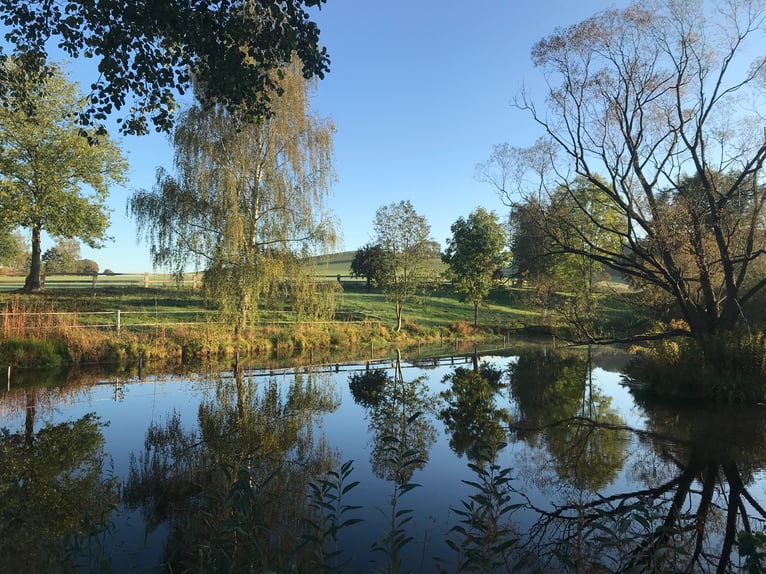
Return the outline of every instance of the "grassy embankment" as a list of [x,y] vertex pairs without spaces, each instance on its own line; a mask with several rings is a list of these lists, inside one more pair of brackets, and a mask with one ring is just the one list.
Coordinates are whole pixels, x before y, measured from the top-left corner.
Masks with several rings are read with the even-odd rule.
[[236,338],[230,324],[222,324],[214,309],[208,308],[199,291],[192,289],[191,277],[180,288],[167,276],[152,275],[146,288],[144,275],[99,276],[94,289],[90,278],[52,277],[47,280],[45,292],[24,296],[16,291],[23,279],[7,277],[0,278],[0,365],[33,366],[144,361],[172,363],[188,360],[217,360],[236,356],[259,360],[278,354],[319,353],[334,352],[369,356],[372,351],[384,352],[388,347],[466,342],[502,342],[507,335],[528,328],[552,326],[554,318],[529,305],[525,291],[498,288],[480,311],[480,328],[473,329],[473,306],[461,302],[449,289],[439,289],[405,306],[405,326],[402,332],[394,333],[395,317],[393,306],[379,291],[367,292],[363,281],[348,276],[351,253],[337,255],[319,265],[317,275],[323,279],[335,281],[340,274],[344,290],[337,303],[338,317],[354,319],[322,322],[303,322],[288,311],[263,311],[257,324]]

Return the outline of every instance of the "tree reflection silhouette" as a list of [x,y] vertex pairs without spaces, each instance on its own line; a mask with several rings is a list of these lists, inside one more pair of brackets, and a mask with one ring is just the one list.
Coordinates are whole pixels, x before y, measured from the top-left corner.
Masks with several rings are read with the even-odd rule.
[[[529,531],[522,551],[537,556],[541,568],[557,567],[577,572],[596,568],[612,572],[725,572],[736,571],[741,558],[737,553],[737,536],[740,531],[753,532],[766,521],[766,511],[747,487],[755,471],[766,465],[766,421],[760,411],[745,412],[740,406],[736,411],[693,405],[654,405],[642,403],[648,423],[645,429],[628,428],[609,408],[609,404],[589,382],[589,358],[547,353],[521,355],[510,369],[512,395],[517,402],[519,418],[511,428],[517,436],[550,454],[549,463],[557,478],[548,486],[560,496],[544,509],[520,492],[538,516]],[[626,484],[612,482],[623,465],[640,487],[601,495],[604,487]],[[627,459],[628,449],[634,449],[633,458]]]
[[147,431],[144,451],[132,459],[130,473],[124,489],[124,498],[129,508],[140,508],[150,529],[167,522],[171,528],[165,549],[166,561],[172,568],[210,571],[288,569],[304,563],[300,550],[300,535],[311,510],[306,495],[308,482],[336,466],[337,458],[322,438],[314,437],[314,426],[319,416],[338,407],[329,379],[321,381],[318,373],[295,373],[283,386],[273,377],[263,380],[238,372],[234,378],[219,377],[215,382],[212,394],[200,404],[198,415],[199,431],[185,428],[176,412],[163,424],[153,424]]
[[34,422],[39,393],[45,393],[45,389],[27,389],[24,393],[28,402],[24,432],[11,433],[5,428],[0,433],[0,563],[5,572],[53,573],[74,571],[78,568],[108,568],[108,561],[104,560],[102,536],[108,531],[108,518],[118,501],[118,481],[107,474],[103,464],[107,460],[100,420],[91,413],[74,421],[45,426],[35,433]]
[[474,369],[459,367],[443,378],[442,382],[450,383],[450,387],[441,393],[441,397],[446,403],[439,415],[450,435],[449,446],[460,456],[466,455],[474,462],[479,459],[478,452],[487,447],[491,448],[507,441],[507,426],[511,421],[510,412],[505,408],[499,408],[496,403],[496,396],[505,386],[501,380],[503,372],[485,363]]
[[[426,386],[426,377],[418,377],[411,381],[405,381],[401,370],[401,359],[396,359],[393,378],[381,370],[373,370],[351,377],[349,383],[355,401],[366,408],[369,414],[369,427],[372,445],[370,460],[374,474],[383,480],[394,481],[400,485],[408,483],[415,470],[424,467],[429,457],[429,450],[435,441],[436,432],[430,418],[422,415],[433,412],[433,400]],[[400,454],[408,452],[410,461],[404,461],[392,454]]]
[[514,435],[534,446],[546,449],[552,457],[552,466],[559,479],[579,490],[596,492],[613,481],[623,466],[625,458],[623,447],[626,437],[617,432],[605,431],[603,424],[613,427],[623,423],[611,406],[611,399],[593,388],[591,377],[592,368],[589,354],[540,351],[521,354],[516,362],[509,366],[510,391],[517,407],[512,428]]

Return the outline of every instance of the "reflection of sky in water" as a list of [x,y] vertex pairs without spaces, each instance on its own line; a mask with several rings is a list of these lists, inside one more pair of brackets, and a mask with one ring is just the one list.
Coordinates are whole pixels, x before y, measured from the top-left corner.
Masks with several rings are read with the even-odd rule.
[[[44,424],[76,419],[90,412],[96,412],[108,426],[104,430],[106,447],[112,458],[114,474],[126,477],[131,453],[142,451],[146,430],[151,423],[164,423],[175,410],[185,428],[196,429],[199,401],[207,395],[203,378],[181,380],[157,377],[140,382],[134,381],[99,385],[75,391],[66,402],[49,409],[39,408],[36,417],[37,429]],[[361,504],[368,510],[363,523],[343,533],[343,540],[349,549],[347,556],[357,555],[362,570],[370,545],[385,532],[392,484],[377,477],[372,473],[370,419],[368,411],[353,401],[347,384],[354,368],[340,365],[338,372],[331,370],[318,378],[334,388],[335,396],[340,398],[339,408],[319,421],[314,431],[321,431],[333,449],[339,453],[339,462],[354,460],[352,479],[362,482],[346,499],[347,504]],[[447,551],[444,537],[456,518],[449,508],[458,506],[472,491],[461,481],[474,479],[465,457],[458,457],[449,448],[444,422],[430,414],[437,437],[429,452],[429,460],[423,469],[415,470],[411,480],[424,486],[411,491],[401,499],[400,508],[413,508],[415,540],[408,548],[408,560],[419,570],[421,557],[425,571],[431,569],[431,557]],[[154,549],[145,547],[143,526],[138,512],[120,514],[114,520],[114,530],[117,535],[113,558],[116,571],[133,568],[144,569],[160,556],[163,529],[159,529],[145,543]],[[511,466],[516,488],[521,488],[535,505],[549,508],[552,496],[561,495],[561,490],[536,482],[545,475],[534,466],[550,458],[550,453],[520,441],[509,444],[500,456],[500,465]],[[642,411],[636,407],[627,388],[621,385],[619,373],[596,368],[592,372],[593,390],[612,399],[610,405],[627,427],[645,429]],[[634,435],[626,434],[622,445],[623,463],[614,480],[601,491],[603,495],[638,488],[642,468],[653,455],[642,448]],[[438,394],[447,387],[441,380],[457,366],[471,367],[461,357],[454,366],[449,361],[424,369],[409,366],[403,369],[404,381],[410,381],[421,375],[427,376],[431,407],[439,409]],[[24,430],[23,414],[3,414],[2,424],[12,431]],[[507,390],[496,394],[497,406],[512,409]],[[534,518],[530,512],[523,512],[515,517],[522,529]],[[493,364],[505,370],[515,358],[493,357]],[[275,375],[277,382],[288,382],[291,375],[286,372]],[[764,488],[752,486],[752,494],[764,498]],[[766,483],[765,471],[756,474],[758,482]],[[530,480],[529,484],[521,486],[521,480]],[[394,370],[387,366],[391,376]]]

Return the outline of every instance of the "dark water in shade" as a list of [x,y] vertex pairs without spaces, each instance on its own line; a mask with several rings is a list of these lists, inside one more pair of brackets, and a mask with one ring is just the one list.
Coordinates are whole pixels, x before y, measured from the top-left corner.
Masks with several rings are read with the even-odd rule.
[[395,364],[394,360],[294,369],[247,369],[237,378],[231,370],[179,376],[48,378],[11,383],[0,392],[0,481],[0,562],[14,571],[102,571],[125,572],[208,571],[251,564],[257,569],[317,571],[316,545],[306,544],[308,517],[319,520],[308,495],[328,470],[348,470],[345,485],[360,482],[345,493],[340,504],[353,506],[342,517],[362,520],[344,528],[324,548],[341,552],[326,562],[342,571],[459,571],[461,566],[488,571],[623,571],[745,571],[736,540],[741,530],[762,531],[766,504],[766,412],[764,408],[650,405],[634,398],[618,370],[626,358],[617,351],[597,354],[540,347],[510,355],[458,356]]

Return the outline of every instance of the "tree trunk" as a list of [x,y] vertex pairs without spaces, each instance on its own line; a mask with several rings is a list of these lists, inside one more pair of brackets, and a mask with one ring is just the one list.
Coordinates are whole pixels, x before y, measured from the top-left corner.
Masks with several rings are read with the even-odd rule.
[[474,327],[478,327],[478,318],[479,302],[478,300],[474,302]]
[[402,326],[402,322],[403,306],[401,303],[397,303],[396,306],[397,325],[395,331],[398,332],[401,330]]
[[32,227],[31,258],[30,271],[25,281],[24,292],[30,292],[40,290],[44,287],[41,278],[41,228],[38,224]]

